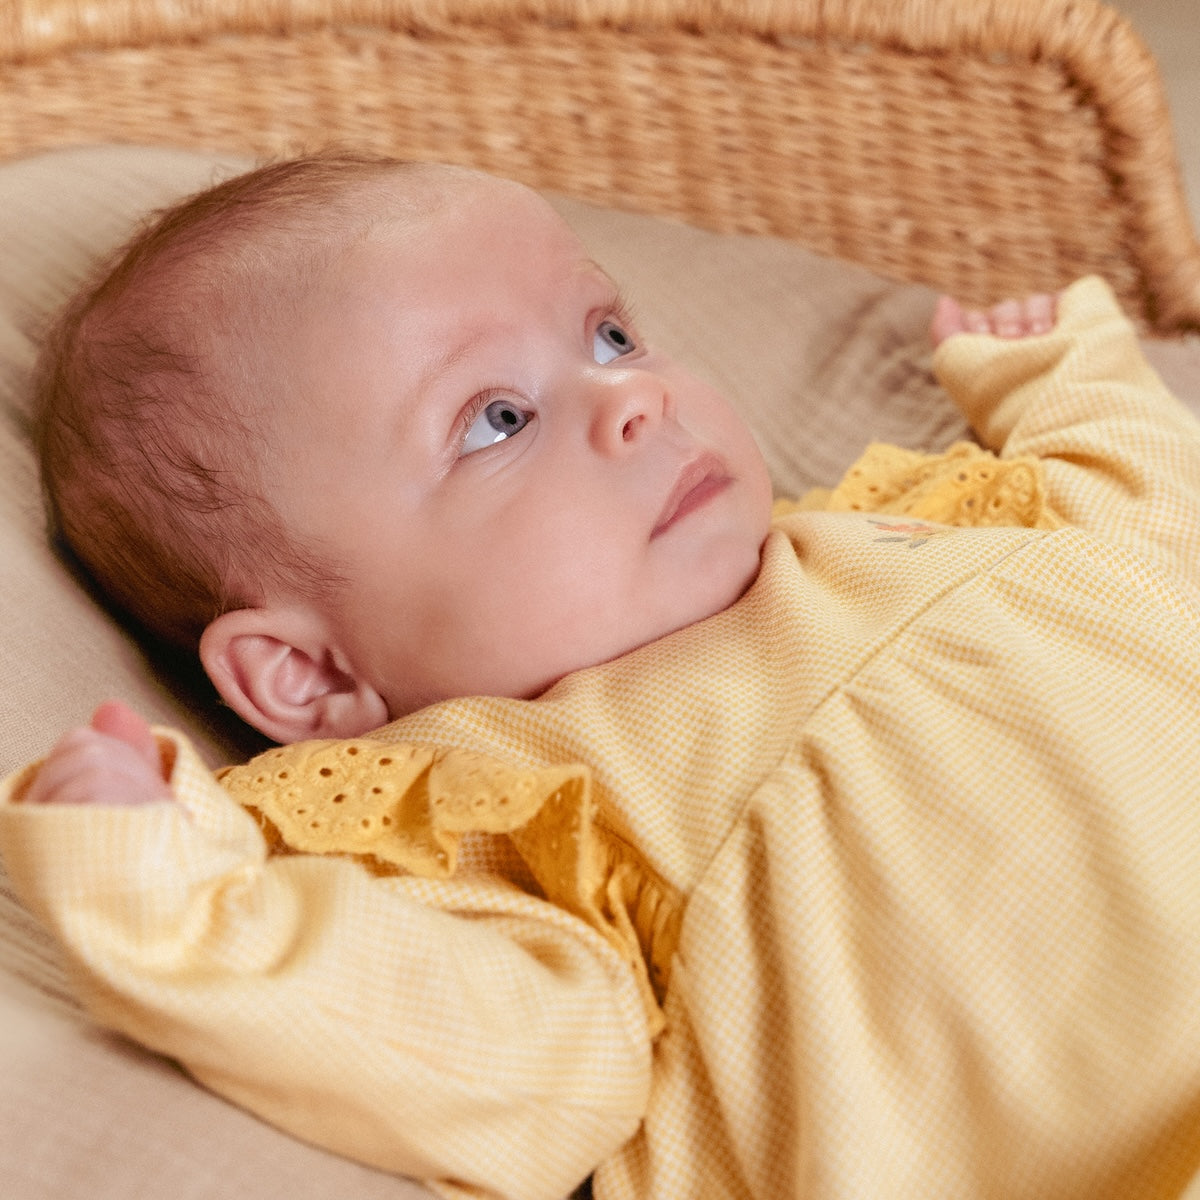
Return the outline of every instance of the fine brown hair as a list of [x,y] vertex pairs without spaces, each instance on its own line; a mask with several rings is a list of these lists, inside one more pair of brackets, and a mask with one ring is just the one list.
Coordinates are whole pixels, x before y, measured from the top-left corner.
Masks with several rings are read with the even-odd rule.
[[197,194],[162,212],[134,235],[68,305],[45,340],[38,371],[35,428],[44,490],[53,532],[107,600],[153,635],[176,647],[194,650],[205,627],[221,612],[257,604],[278,591],[308,599],[329,597],[340,585],[335,547],[307,545],[290,534],[262,491],[258,465],[270,454],[269,435],[255,402],[254,389],[264,386],[264,368],[252,366],[253,338],[244,333],[283,285],[301,287],[329,253],[364,228],[362,192],[407,164],[371,156],[330,154],[269,164]]

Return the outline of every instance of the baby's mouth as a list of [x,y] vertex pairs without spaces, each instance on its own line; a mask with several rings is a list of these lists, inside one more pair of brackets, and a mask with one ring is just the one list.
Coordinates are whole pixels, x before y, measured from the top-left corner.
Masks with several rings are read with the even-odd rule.
[[722,460],[710,451],[705,451],[684,465],[681,470],[651,533],[651,540],[666,532],[693,512],[702,507],[731,484],[732,480]]

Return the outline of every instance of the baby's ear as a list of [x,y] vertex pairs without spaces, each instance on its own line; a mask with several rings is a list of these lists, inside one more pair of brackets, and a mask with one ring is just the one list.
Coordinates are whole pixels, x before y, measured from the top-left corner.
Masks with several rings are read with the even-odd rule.
[[318,617],[303,609],[236,609],[218,616],[206,629],[200,641],[200,656],[207,674],[227,704],[246,722],[274,740],[285,743],[316,738],[340,738],[360,736],[389,720],[385,701],[374,688],[357,678],[329,645]]

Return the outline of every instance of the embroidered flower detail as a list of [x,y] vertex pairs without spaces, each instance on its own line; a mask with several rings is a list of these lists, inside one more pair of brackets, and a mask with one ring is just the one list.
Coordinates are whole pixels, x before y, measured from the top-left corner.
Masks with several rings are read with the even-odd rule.
[[910,548],[918,548],[934,537],[955,532],[952,527],[941,525],[934,525],[923,522],[894,522],[875,519],[870,519],[870,523],[887,535],[873,539],[877,542],[904,543]]

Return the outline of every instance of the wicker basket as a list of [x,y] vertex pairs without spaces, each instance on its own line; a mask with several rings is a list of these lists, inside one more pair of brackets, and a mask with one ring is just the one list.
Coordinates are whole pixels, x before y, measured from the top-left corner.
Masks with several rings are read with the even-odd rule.
[[464,162],[593,201],[679,218],[716,230],[777,234],[901,279],[924,281],[976,303],[1031,289],[1050,289],[1091,270],[1108,276],[1130,309],[1160,334],[1200,328],[1200,251],[1184,204],[1161,82],[1148,52],[1121,17],[1092,0],[418,0],[9,0],[0,14],[0,157],[66,144],[105,141],[155,143],[280,155],[336,141],[406,156]]

